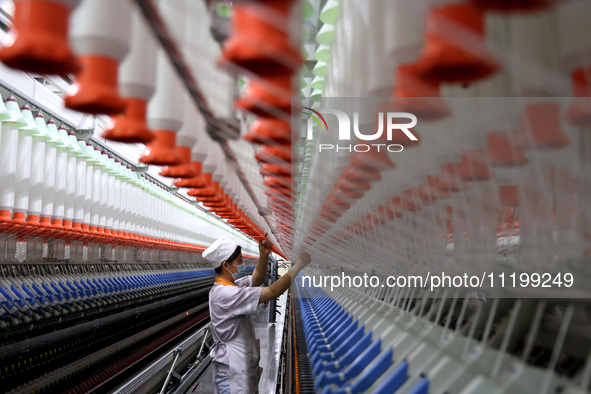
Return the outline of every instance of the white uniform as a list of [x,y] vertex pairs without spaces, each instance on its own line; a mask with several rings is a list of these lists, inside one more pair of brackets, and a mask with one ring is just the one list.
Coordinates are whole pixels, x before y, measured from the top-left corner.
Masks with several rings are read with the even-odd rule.
[[[246,276],[235,281],[235,286],[215,283],[209,293],[209,305],[213,340],[214,344],[210,354],[214,363],[214,379],[217,372],[227,373],[229,377],[231,394],[258,393],[258,384],[262,370],[259,366],[260,352],[259,342],[255,337],[254,330],[250,316],[256,314],[262,287],[252,287],[252,276]],[[214,383],[214,392],[217,393],[217,388]]]

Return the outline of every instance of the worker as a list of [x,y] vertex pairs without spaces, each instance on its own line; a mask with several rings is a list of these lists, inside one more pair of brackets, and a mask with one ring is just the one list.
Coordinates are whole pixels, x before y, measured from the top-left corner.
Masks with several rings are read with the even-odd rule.
[[214,392],[219,394],[258,393],[258,384],[262,371],[259,366],[260,350],[258,340],[255,339],[254,330],[251,320],[251,315],[255,315],[259,304],[278,297],[290,287],[292,278],[311,261],[308,254],[300,255],[291,270],[268,287],[259,287],[266,277],[267,265],[272,245],[265,235],[265,240],[259,242],[259,259],[252,275],[244,276],[246,266],[243,260],[240,246],[226,238],[219,238],[201,255],[215,267],[215,282],[209,294],[209,305],[212,335],[214,343],[211,351],[214,379]]

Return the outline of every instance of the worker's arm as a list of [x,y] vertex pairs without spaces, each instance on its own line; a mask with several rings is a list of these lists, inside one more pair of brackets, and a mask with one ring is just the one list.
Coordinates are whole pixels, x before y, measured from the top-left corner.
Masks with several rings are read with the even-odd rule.
[[265,233],[265,240],[259,242],[259,259],[257,264],[253,272],[252,277],[252,286],[256,287],[262,284],[266,276],[268,262],[270,253],[272,249],[272,245],[270,241],[266,237]]
[[262,289],[259,301],[259,303],[262,303],[278,297],[286,290],[290,287],[292,279],[295,278],[300,271],[302,269],[309,264],[310,260],[309,254],[305,253],[298,257],[295,265],[284,275],[272,284]]

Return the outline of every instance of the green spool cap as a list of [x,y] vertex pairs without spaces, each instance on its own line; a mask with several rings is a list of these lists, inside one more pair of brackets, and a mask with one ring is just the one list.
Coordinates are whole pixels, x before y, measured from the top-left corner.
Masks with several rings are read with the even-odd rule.
[[58,147],[62,147],[64,146],[64,142],[61,138],[54,120],[52,118],[48,120],[46,124],[47,130],[52,139],[47,143],[52,143]]
[[88,146],[86,142],[79,139],[78,143],[82,152],[84,153],[86,158],[87,158],[87,161],[93,164],[97,164],[95,160],[95,156],[93,147],[92,146]]
[[304,28],[302,32],[302,42],[306,42],[310,40],[311,36],[310,32],[305,28]]
[[313,70],[314,75],[324,78],[326,76],[327,72],[327,63],[323,62],[317,62],[317,63]]
[[5,105],[3,100],[0,97],[0,121],[10,120],[10,114],[7,109]]
[[113,157],[109,157],[109,153],[107,152],[106,156],[105,163],[107,168],[107,172],[114,175],[117,175],[117,171],[118,172],[115,166],[115,161]]
[[328,0],[324,7],[322,9],[320,13],[319,18],[323,23],[328,24],[333,26],[337,23],[339,8],[339,0]]
[[321,44],[323,44],[329,46],[333,42],[334,38],[335,31],[334,26],[332,26],[328,24],[324,24],[320,29],[316,37],[316,41]]
[[330,57],[330,47],[326,45],[322,44],[317,48],[314,58],[319,61],[328,62],[328,61]]
[[314,8],[312,4],[307,0],[305,1],[304,1],[302,14],[303,14],[304,19],[308,19],[311,18],[314,13]]
[[34,135],[39,134],[38,128],[33,117],[31,110],[28,104],[25,104],[21,109],[21,114],[27,125],[19,128],[19,131],[25,133],[30,133]]
[[314,89],[317,90],[323,90],[324,88],[324,81],[325,81],[323,77],[316,76],[312,81],[310,86]]
[[59,136],[62,143],[63,150],[64,149],[65,149],[69,151],[74,151],[75,149],[70,143],[69,137],[68,136],[68,132],[64,125],[63,124],[59,126],[58,131]]
[[304,59],[308,59],[309,58],[309,54],[307,50],[304,48],[302,48],[302,56]]
[[68,139],[70,144],[73,148],[73,150],[77,156],[82,157],[86,157],[86,156],[85,152],[83,152],[79,144],[75,134],[73,130],[69,130],[71,131],[68,131]]
[[37,127],[38,133],[35,137],[41,138],[48,142],[52,141],[53,139],[47,128],[47,126],[43,115],[41,111],[38,111],[34,118],[34,121]]
[[19,128],[28,126],[25,120],[23,117],[15,97],[11,95],[5,102],[5,106],[10,116],[9,119],[5,120],[4,122],[14,123]]

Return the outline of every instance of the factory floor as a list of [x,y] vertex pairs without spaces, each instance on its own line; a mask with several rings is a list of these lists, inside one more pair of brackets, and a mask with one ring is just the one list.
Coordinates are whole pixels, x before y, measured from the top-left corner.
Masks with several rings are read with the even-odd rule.
[[[259,365],[264,369],[259,384],[259,394],[274,394],[276,390],[282,341],[282,337],[284,328],[287,298],[287,291],[278,298],[277,305],[277,316],[275,325],[268,322],[269,312],[268,306],[260,305],[257,311],[257,315],[253,317],[256,338],[260,340],[260,347],[261,357]],[[196,394],[209,394],[213,393],[213,385],[212,364],[210,364],[195,384],[185,393]]]

